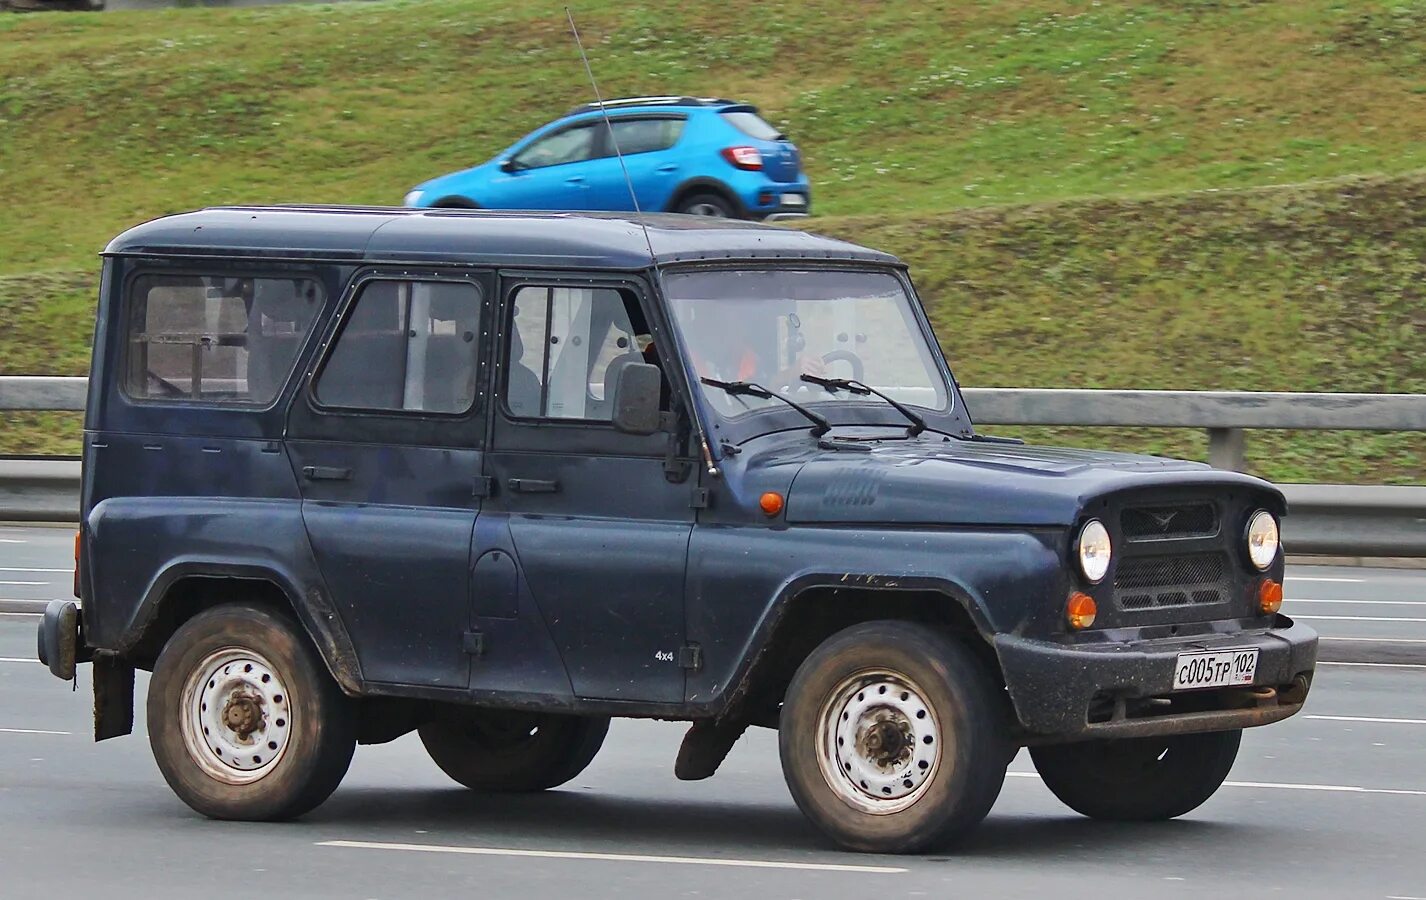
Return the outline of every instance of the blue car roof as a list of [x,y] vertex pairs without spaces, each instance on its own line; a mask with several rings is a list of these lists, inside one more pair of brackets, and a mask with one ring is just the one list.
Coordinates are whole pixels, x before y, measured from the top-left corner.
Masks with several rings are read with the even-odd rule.
[[217,207],[159,218],[129,229],[112,240],[104,254],[347,260],[367,262],[439,263],[566,268],[642,269],[651,266],[650,243],[659,263],[778,259],[833,260],[902,265],[895,256],[846,242],[791,229],[744,221],[665,214],[646,214],[647,240],[637,215],[626,213],[511,211],[369,207],[282,206],[274,207]]

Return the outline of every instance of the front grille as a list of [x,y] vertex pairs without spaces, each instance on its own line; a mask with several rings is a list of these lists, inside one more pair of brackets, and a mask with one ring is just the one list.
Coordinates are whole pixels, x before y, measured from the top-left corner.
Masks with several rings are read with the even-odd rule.
[[1188,504],[1125,508],[1121,514],[1121,530],[1126,540],[1132,542],[1178,538],[1212,537],[1218,533],[1218,519],[1215,508],[1212,503],[1192,503]]
[[1230,595],[1229,560],[1223,551],[1165,556],[1129,557],[1120,560],[1116,568],[1114,583],[1115,599],[1122,610],[1134,610],[1214,604],[1225,601]]

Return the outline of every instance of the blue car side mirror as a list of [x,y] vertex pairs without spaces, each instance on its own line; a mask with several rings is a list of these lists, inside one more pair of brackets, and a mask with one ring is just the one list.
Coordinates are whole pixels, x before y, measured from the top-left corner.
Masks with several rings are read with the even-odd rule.
[[501,161],[499,165],[500,170],[507,173],[512,173],[521,170],[523,167],[512,158],[508,158]]

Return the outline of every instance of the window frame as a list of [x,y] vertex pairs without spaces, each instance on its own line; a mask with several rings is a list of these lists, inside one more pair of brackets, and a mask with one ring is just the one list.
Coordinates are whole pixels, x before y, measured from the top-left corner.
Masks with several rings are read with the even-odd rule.
[[[595,130],[603,124],[602,120],[582,120],[551,129],[533,138],[526,144],[510,154],[510,161],[515,164],[517,172],[531,172],[542,171],[563,166],[586,163],[612,155],[612,151],[603,145],[607,143],[604,136]],[[529,165],[520,161],[522,156],[540,143],[571,131],[586,128],[592,131],[591,144],[591,155],[585,158],[541,165]]]
[[[249,413],[267,413],[279,406],[299,371],[307,350],[317,334],[324,330],[323,315],[331,299],[326,278],[319,269],[307,265],[247,263],[222,261],[212,266],[195,265],[192,261],[185,260],[178,265],[144,263],[131,268],[124,276],[117,326],[119,344],[117,375],[114,379],[121,397],[130,405],[171,409],[202,409]],[[135,286],[145,277],[192,278],[214,278],[292,280],[304,279],[313,282],[318,290],[313,316],[289,364],[289,371],[272,397],[265,401],[198,398],[190,397],[155,397],[135,395],[130,389],[129,374],[133,361],[132,327],[136,301]]]
[[[623,435],[614,428],[612,419],[535,416],[516,416],[508,404],[508,385],[511,366],[508,353],[511,333],[514,329],[515,296],[524,288],[609,290],[631,293],[657,345],[662,329],[651,317],[649,294],[641,281],[622,278],[597,279],[521,273],[505,275],[502,279],[499,335],[492,352],[498,369],[493,383],[497,399],[492,405],[504,422],[510,425],[541,430],[552,428],[567,428],[590,429]],[[660,348],[661,368],[665,382],[674,390],[665,352]],[[547,332],[548,337],[548,311],[547,307]]]
[[[306,401],[315,412],[325,415],[353,416],[450,421],[467,419],[482,412],[485,404],[488,359],[484,358],[485,331],[484,322],[488,300],[485,286],[480,279],[457,273],[396,271],[381,269],[358,273],[351,281],[315,362],[305,380]],[[461,412],[438,412],[424,409],[413,410],[384,407],[357,407],[326,404],[319,399],[317,389],[330,361],[368,286],[376,282],[426,282],[463,284],[474,288],[476,295],[476,315],[482,326],[470,343],[475,354],[474,376],[475,390],[470,406]]]

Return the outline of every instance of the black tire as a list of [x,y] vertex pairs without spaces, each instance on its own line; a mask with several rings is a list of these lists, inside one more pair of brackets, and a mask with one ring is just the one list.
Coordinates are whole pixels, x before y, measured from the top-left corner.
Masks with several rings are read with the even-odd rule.
[[[971,831],[987,815],[999,793],[1012,752],[1004,693],[966,645],[924,625],[899,621],[877,621],[852,626],[827,639],[801,664],[787,691],[779,725],[781,760],[786,782],[798,806],[818,828],[845,849],[881,853],[911,853],[946,847]],[[843,772],[853,764],[875,768],[858,770],[886,780],[881,787]],[[844,729],[857,753],[844,756],[846,744],[831,732]],[[880,793],[913,787],[900,797],[883,798]]]
[[[244,605],[223,605],[204,611],[183,624],[166,644],[157,661],[148,691],[147,720],[151,746],[161,773],[179,798],[199,813],[217,819],[264,821],[292,819],[313,809],[331,795],[345,775],[355,748],[354,713],[300,626],[284,614]],[[261,760],[267,767],[246,783],[232,783],[238,772],[232,761],[221,761],[219,749],[245,744],[253,754],[242,761]],[[205,697],[224,699],[223,710],[213,703],[214,715],[226,723],[230,709],[242,723],[230,729],[201,718],[210,709]],[[228,674],[227,689],[218,677],[203,684],[199,672],[217,664],[214,675]],[[280,752],[263,759],[260,755],[280,741]],[[239,657],[222,670],[222,660],[233,653]],[[245,675],[243,666],[257,665]]]
[[1046,786],[1068,807],[1090,818],[1119,821],[1150,821],[1171,819],[1194,810],[1214,794],[1228,776],[1240,746],[1242,730],[1165,737],[1091,741],[1031,748],[1031,757]]
[[739,210],[726,196],[710,191],[700,191],[683,196],[675,207],[675,212],[685,214],[716,218],[739,218]]
[[466,198],[454,197],[447,197],[432,204],[430,208],[437,209],[465,209],[472,210],[481,209],[480,205]]
[[604,742],[609,726],[608,717],[588,717],[508,711],[483,710],[466,713],[423,724],[417,732],[434,763],[452,779],[470,789],[482,792],[532,792],[554,788],[578,776],[592,761]]

